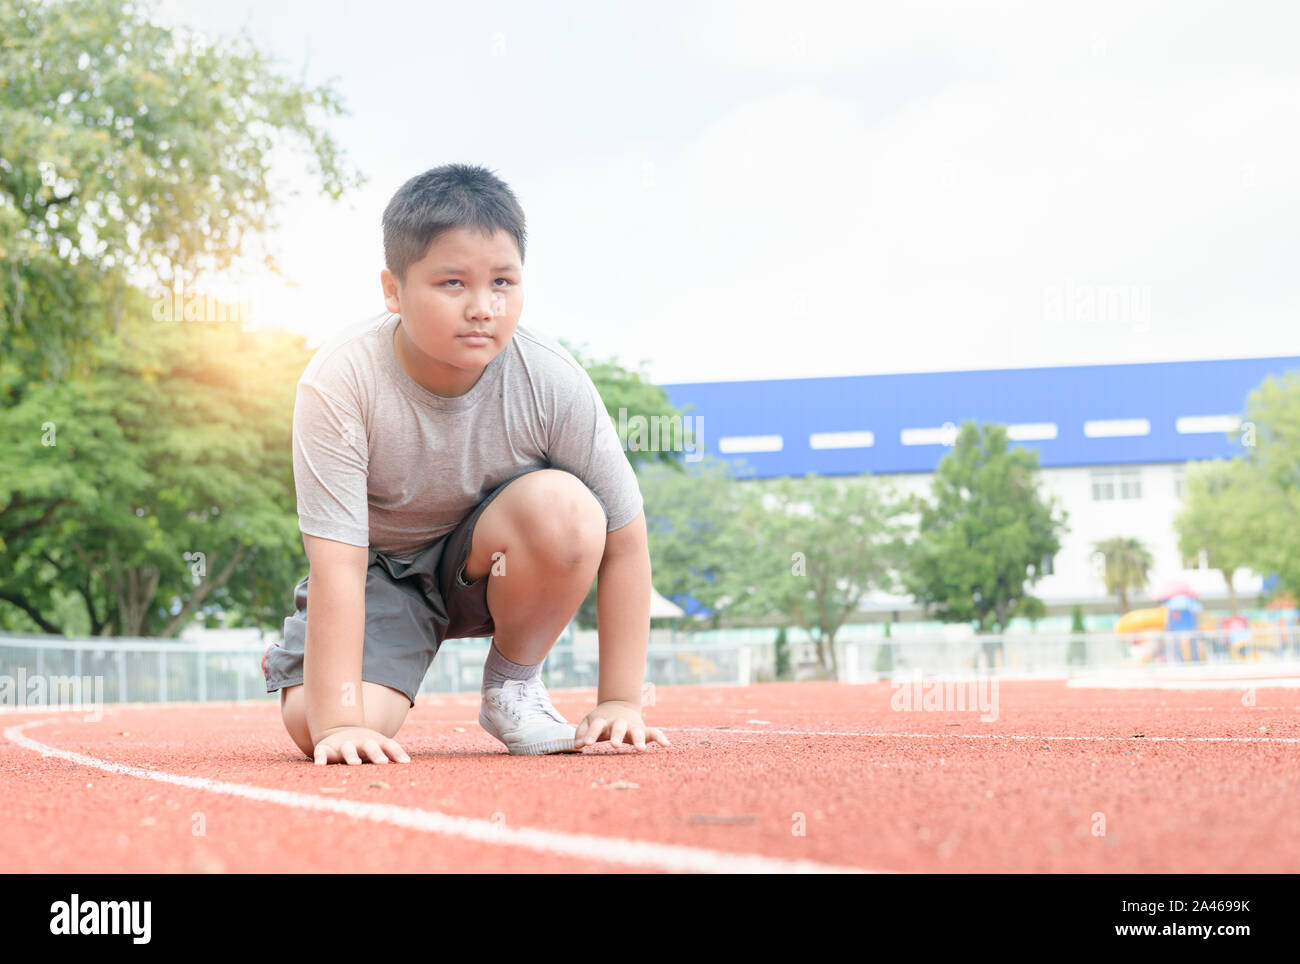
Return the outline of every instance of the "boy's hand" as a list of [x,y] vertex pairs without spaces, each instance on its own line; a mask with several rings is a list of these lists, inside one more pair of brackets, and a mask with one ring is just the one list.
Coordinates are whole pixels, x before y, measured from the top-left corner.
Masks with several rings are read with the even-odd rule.
[[607,730],[609,742],[616,744],[630,743],[640,750],[646,750],[646,736],[664,746],[672,745],[659,729],[645,726],[637,705],[623,701],[607,701],[599,703],[582,721],[576,728],[575,749],[604,740]]
[[365,762],[358,753],[358,747],[363,750],[371,763],[384,764],[390,762],[389,757],[398,762],[409,763],[410,758],[396,741],[376,731],[362,727],[344,727],[339,729],[327,731],[316,744],[314,750],[314,764],[321,765],[344,762],[354,766]]

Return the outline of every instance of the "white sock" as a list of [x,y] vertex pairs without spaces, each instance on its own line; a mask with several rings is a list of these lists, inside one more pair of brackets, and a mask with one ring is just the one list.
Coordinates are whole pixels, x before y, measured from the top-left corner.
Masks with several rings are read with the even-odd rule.
[[526,680],[539,676],[542,664],[528,665],[519,664],[511,661],[498,650],[493,639],[484,668],[482,687],[481,693],[485,694],[491,688],[499,688],[509,679]]

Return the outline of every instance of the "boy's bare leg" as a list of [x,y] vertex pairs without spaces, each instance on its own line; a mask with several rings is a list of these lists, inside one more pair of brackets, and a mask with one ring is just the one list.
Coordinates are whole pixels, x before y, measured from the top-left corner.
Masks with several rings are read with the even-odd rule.
[[603,557],[607,519],[599,501],[575,475],[559,470],[548,469],[532,472],[514,481],[485,509],[475,525],[464,578],[469,582],[489,575],[486,597],[495,628],[494,643],[501,654],[514,663],[528,666],[541,663],[590,590]]
[[[362,703],[364,710],[364,726],[393,738],[404,721],[410,707],[410,702],[405,694],[387,686],[362,680]],[[309,759],[314,759],[314,750],[306,720],[306,712],[303,686],[300,684],[282,688],[281,693],[282,716],[287,730],[294,742]]]

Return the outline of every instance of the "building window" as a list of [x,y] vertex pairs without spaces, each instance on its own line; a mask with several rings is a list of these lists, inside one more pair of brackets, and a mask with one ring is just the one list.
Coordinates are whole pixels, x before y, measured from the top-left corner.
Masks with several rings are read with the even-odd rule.
[[1141,486],[1140,471],[1136,469],[1094,471],[1092,475],[1092,497],[1094,501],[1108,501],[1117,499],[1130,500],[1141,500]]
[[1184,497],[1186,489],[1186,479],[1184,470],[1180,468],[1175,470],[1174,479],[1174,493],[1176,497],[1180,499]]
[[1050,575],[1054,574],[1054,557],[1050,556],[1045,556],[1041,564],[1040,573],[1043,575]]

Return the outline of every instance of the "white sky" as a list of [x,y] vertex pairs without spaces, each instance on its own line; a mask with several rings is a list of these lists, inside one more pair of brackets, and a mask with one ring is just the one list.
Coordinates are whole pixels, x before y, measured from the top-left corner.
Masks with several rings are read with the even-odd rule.
[[[327,125],[370,183],[338,204],[308,195],[287,199],[269,245],[296,285],[250,278],[237,291],[259,318],[308,335],[313,343],[382,309],[381,211],[397,187],[412,175],[450,161],[486,165],[513,187],[528,218],[524,322],[668,382],[1300,354],[1300,61],[1294,50],[1300,8],[1288,2],[890,3],[815,2],[429,3],[161,0],[157,20],[230,36],[243,24],[290,76],[333,83],[351,114]],[[311,187],[300,160],[285,177]]]

